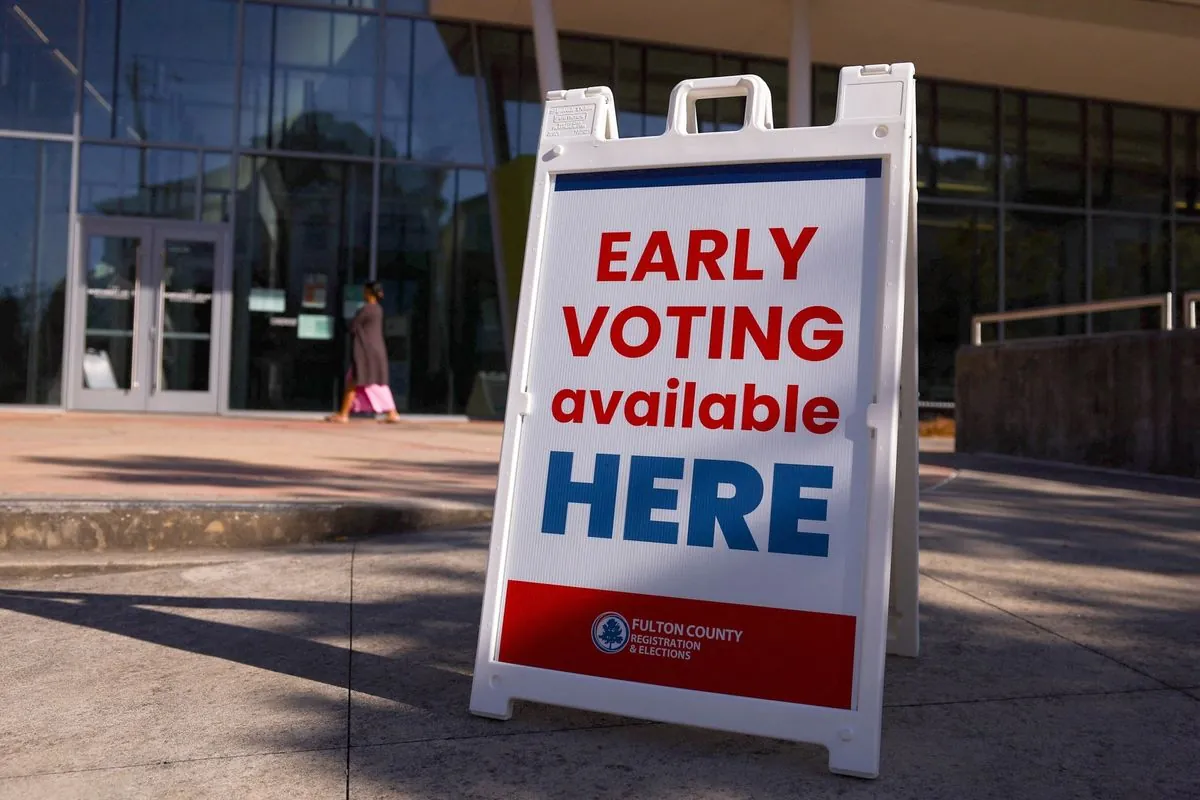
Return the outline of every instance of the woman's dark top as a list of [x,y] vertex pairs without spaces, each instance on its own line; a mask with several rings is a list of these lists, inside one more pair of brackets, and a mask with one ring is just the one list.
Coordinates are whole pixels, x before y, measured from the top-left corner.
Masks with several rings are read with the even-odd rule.
[[353,358],[352,373],[353,380],[356,386],[381,385],[389,385],[389,365],[383,333],[383,310],[377,303],[366,303],[356,314],[349,325],[353,339],[352,354]]

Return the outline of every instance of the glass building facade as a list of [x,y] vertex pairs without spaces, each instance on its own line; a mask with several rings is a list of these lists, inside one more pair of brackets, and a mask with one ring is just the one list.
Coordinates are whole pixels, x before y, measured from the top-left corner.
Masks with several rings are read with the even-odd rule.
[[[0,403],[161,410],[327,411],[334,407],[349,364],[346,324],[368,279],[385,283],[392,387],[402,412],[464,414],[482,375],[506,370],[507,342],[541,111],[531,32],[428,17],[418,0],[355,0],[275,3],[223,0],[23,0],[2,3],[0,40]],[[922,79],[919,84],[920,389],[925,400],[952,400],[954,351],[967,339],[970,315],[985,311],[1200,288],[1200,144],[1195,113]],[[683,78],[752,71],[772,87],[776,121],[787,120],[786,64],[747,55],[564,35],[559,43],[566,86],[612,85],[623,138],[663,133],[670,90]],[[1156,320],[1133,313],[1006,325],[1006,337],[1154,326]],[[813,72],[813,124],[827,124],[834,116],[837,69],[818,65]],[[701,108],[705,131],[739,127],[742,104],[723,100]],[[125,405],[104,405],[113,390],[127,397]]]

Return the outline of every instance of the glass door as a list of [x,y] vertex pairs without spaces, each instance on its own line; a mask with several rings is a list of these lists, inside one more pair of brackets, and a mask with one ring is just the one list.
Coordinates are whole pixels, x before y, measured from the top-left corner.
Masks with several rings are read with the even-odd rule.
[[152,342],[149,354],[150,383],[146,410],[203,413],[217,412],[218,353],[216,331],[216,300],[223,289],[221,262],[223,253],[222,233],[205,226],[179,226],[160,224],[155,226],[152,269],[154,302],[149,329]]
[[148,305],[153,301],[148,284],[149,250],[153,246],[151,226],[145,223],[118,223],[108,220],[87,220],[81,226],[82,298],[81,355],[76,362],[81,365],[79,391],[73,406],[84,409],[139,411],[145,409],[147,382],[144,352],[148,345]]
[[218,409],[219,300],[228,293],[228,273],[224,265],[224,230],[219,226],[169,222],[86,218],[81,222],[82,298],[78,307],[78,380],[71,407],[90,410],[216,413]]

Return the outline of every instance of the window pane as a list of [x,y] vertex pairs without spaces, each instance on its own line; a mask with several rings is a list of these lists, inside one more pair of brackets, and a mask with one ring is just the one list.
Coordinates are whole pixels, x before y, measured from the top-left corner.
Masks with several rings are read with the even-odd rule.
[[63,133],[71,133],[73,129],[77,67],[79,4],[77,0],[23,0],[19,2],[3,2],[3,12],[0,16],[0,128]]
[[1085,167],[1083,155],[1084,105],[1082,101],[1013,93],[1005,95],[1004,110],[1005,120],[1004,165],[1009,202],[1046,205],[1082,206],[1084,201]]
[[242,409],[328,411],[337,408],[349,364],[349,343],[346,332],[347,285],[360,285],[368,279],[372,169],[366,165],[305,159],[275,158],[244,158],[240,169],[237,222],[235,228],[235,275],[231,407]]
[[540,131],[541,105],[531,36],[514,32],[488,29],[479,32],[483,76],[487,94],[489,113],[491,117],[489,126],[495,158],[498,163],[504,163],[522,154],[531,154],[535,152]]
[[483,373],[505,374],[508,367],[496,280],[496,272],[486,178],[482,171],[459,170],[457,193],[458,287],[455,301],[456,325],[452,351],[455,380],[455,408],[457,412],[477,414],[488,412],[479,405],[486,402],[478,387]]
[[[1085,226],[1083,216],[1016,212],[1006,214],[1006,241],[1005,283],[1006,309],[1011,310],[1083,302],[1085,298]],[[1084,332],[1083,317],[1073,316],[1052,319],[1004,323],[1007,334],[1016,337],[1072,334]]]
[[245,11],[245,38],[242,99],[241,141],[249,147],[366,155],[374,152],[375,83],[379,17],[368,15],[248,4]]
[[506,370],[494,265],[486,183],[482,172],[471,170],[456,171],[410,165],[385,166],[381,184],[378,274],[390,299],[388,348],[392,366],[392,390],[400,410],[427,413],[465,413],[479,373]]
[[[714,129],[720,131],[739,130],[743,127],[745,119],[746,97],[738,98],[725,98],[714,101],[716,123]],[[734,57],[720,56],[717,62],[717,75],[724,76],[747,74],[748,70],[744,59]]]
[[[660,135],[666,131],[669,96],[678,83],[688,78],[709,77],[715,74],[714,56],[652,47],[646,50],[646,120],[645,136]],[[712,104],[701,104],[697,106],[698,121],[710,129],[714,123]]]
[[1093,208],[1164,213],[1168,210],[1168,177],[1166,155],[1167,116],[1163,112],[1097,103],[1092,103],[1089,110],[1092,165]]
[[86,136],[157,142],[175,142],[227,147],[232,142],[237,4],[231,0],[174,0],[168,4],[157,0],[88,0],[83,132]]
[[995,212],[991,210],[954,209],[941,206],[921,204],[918,220],[918,281],[920,318],[919,333],[919,391],[922,399],[939,402],[954,401],[954,357],[959,346],[969,341],[971,316],[998,309],[997,248]]
[[[388,20],[390,44],[390,29],[397,27],[402,30],[411,27],[413,31],[411,157],[416,160],[468,163],[482,163],[483,159],[476,88],[474,56],[468,28],[464,26],[423,21]],[[410,74],[408,66],[402,65],[400,75]],[[393,74],[389,55],[389,76]]]
[[[916,105],[917,185],[919,190],[924,191],[929,189],[933,183],[935,153],[934,124],[935,103],[934,98],[934,85],[927,81],[918,81],[916,87]],[[836,82],[834,88],[836,101]]]
[[[814,126],[830,126],[835,121],[839,76],[839,70],[833,67],[821,66],[815,66],[814,71],[813,85],[814,107],[812,122]],[[921,95],[918,93],[918,114],[922,106]],[[919,93],[923,84],[919,82],[918,87]]]
[[1178,213],[1191,215],[1200,213],[1200,162],[1200,145],[1197,140],[1196,118],[1190,115],[1175,114],[1172,121],[1175,177],[1174,183],[1175,199],[1175,208]]
[[750,59],[747,63],[747,71],[760,77],[766,82],[770,90],[772,98],[772,111],[774,123],[777,127],[786,127],[788,123],[787,109],[788,85],[786,64],[782,62]]
[[[1160,293],[1170,290],[1170,270],[1169,227],[1166,221],[1096,216],[1093,220],[1093,258],[1092,299],[1098,300],[1126,298]],[[1160,312],[1154,309],[1142,311],[1110,312],[1093,315],[1093,332],[1159,328],[1161,324]]]
[[347,9],[360,9],[367,10],[378,9],[381,4],[382,0],[292,0],[292,2],[303,3],[320,6],[330,6]]
[[996,92],[992,90],[939,84],[936,88],[934,145],[930,153],[933,176],[932,193],[943,196],[955,196],[989,200],[996,195]]
[[219,153],[206,153],[203,162],[201,197],[201,220],[207,222],[226,222],[230,220],[230,207],[232,196],[232,160],[230,155]]
[[617,49],[617,79],[614,91],[617,109],[619,134],[622,139],[650,135],[646,127],[645,47],[620,42]]
[[[1176,276],[1176,285],[1181,296],[1191,291],[1200,291],[1200,224],[1192,223],[1178,223],[1175,230]],[[1186,316],[1180,316],[1179,320],[1186,320]],[[1187,309],[1179,309],[1186,314]]]
[[9,140],[0,140],[0,217],[5,221],[0,227],[0,403],[59,404],[68,252],[71,145],[64,143]]
[[561,55],[564,87],[568,89],[585,88],[596,86],[613,86],[613,45],[611,41],[568,36],[559,36],[559,46]]
[[123,216],[140,216],[189,220],[194,219],[196,210],[197,155],[192,151],[172,150],[85,144],[81,150],[81,163],[79,209],[81,213]]
[[392,332],[387,341],[392,368],[392,389],[399,411],[452,413],[457,381],[469,380],[467,376],[455,376],[452,361],[450,305],[455,267],[453,229],[455,193],[455,170],[402,165],[386,165],[381,176],[377,278],[385,283],[389,298]]

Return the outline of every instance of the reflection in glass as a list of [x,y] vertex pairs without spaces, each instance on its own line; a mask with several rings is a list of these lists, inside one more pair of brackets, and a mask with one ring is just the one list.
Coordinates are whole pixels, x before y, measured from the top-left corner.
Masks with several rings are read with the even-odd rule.
[[196,212],[197,155],[192,151],[86,144],[81,147],[81,157],[79,206],[81,213],[118,216],[134,216],[192,220]]
[[1195,116],[1178,113],[1172,119],[1173,158],[1174,172],[1174,208],[1177,213],[1191,215],[1200,213],[1200,145],[1197,140],[1197,125]]
[[[1169,225],[1163,220],[1130,218],[1111,218],[1096,216],[1092,224],[1093,250],[1092,277],[1092,299],[1101,300],[1140,296],[1165,292],[1170,289]],[[1157,329],[1161,326],[1161,313],[1155,309],[1121,312],[1110,312],[1093,315],[1093,331]]]
[[387,22],[386,73],[384,92],[384,156],[442,162],[483,163],[476,89],[474,55],[467,26],[390,18]]
[[976,199],[992,198],[996,193],[996,91],[987,89],[940,84],[936,86],[936,115],[929,147],[922,149],[928,156],[927,168],[930,172],[928,190],[942,196],[958,196]]
[[[1005,286],[1006,306],[1008,310],[1083,302],[1086,298],[1084,220],[1083,215],[1030,213],[1010,211],[1006,216],[1006,241]],[[1077,316],[1006,323],[1006,333],[1014,337],[1076,334],[1084,331],[1084,318]]]
[[378,9],[383,0],[293,0],[293,2],[302,3],[306,3],[314,5],[329,6],[351,9],[370,10]]
[[138,334],[136,321],[138,296],[140,289],[138,270],[140,265],[142,240],[136,237],[93,235],[86,241],[85,286],[85,347],[82,382],[84,388],[95,390],[131,390],[134,367],[134,341]]
[[616,77],[614,91],[620,137],[625,138],[638,137],[647,135],[645,111],[646,97],[645,64],[646,48],[641,46],[620,41],[617,46],[616,61]]
[[533,154],[536,150],[542,115],[532,37],[512,31],[488,29],[479,31],[482,71],[487,94],[493,151],[497,162],[502,164],[524,154]]
[[205,153],[201,178],[201,222],[228,222],[230,218],[230,207],[232,196],[231,156],[223,153]]
[[403,165],[385,166],[381,188],[378,278],[384,283],[388,297],[388,349],[392,364],[392,390],[400,410],[434,413],[464,413],[480,372],[503,372],[506,367],[485,177],[481,171],[440,169]]
[[87,7],[85,86],[83,109],[84,136],[228,147],[232,139],[233,121],[237,3],[232,0],[89,0]]
[[[923,192],[933,184],[934,141],[934,104],[934,86],[931,82],[918,80],[916,86],[916,130],[917,188]],[[837,86],[835,73],[834,91],[836,100],[836,90]]]
[[[1182,295],[1192,291],[1200,291],[1200,223],[1177,223],[1175,230],[1174,241],[1176,257],[1176,284],[1182,303]],[[1182,314],[1177,319],[1186,320],[1185,314],[1187,309],[1181,308],[1177,310]]]
[[68,260],[71,145],[66,143],[0,139],[0,251],[0,403],[59,403],[61,395],[61,375],[67,266]]
[[1010,93],[1004,97],[1004,169],[1009,202],[1045,205],[1080,206],[1084,204],[1085,171],[1084,152],[1084,104],[1081,100]]
[[[835,121],[839,75],[837,68],[816,65],[813,71],[813,111],[812,122],[814,126],[825,126],[830,125]],[[922,105],[921,82],[918,82],[918,114]],[[924,137],[918,136],[918,146]]]
[[1094,208],[1165,213],[1168,209],[1169,176],[1167,166],[1167,115],[1160,111],[1091,102],[1089,110],[1092,170],[1092,202]]
[[246,5],[241,119],[241,142],[249,147],[313,152],[369,155],[374,152],[376,69],[379,18],[375,15],[261,5]]
[[76,90],[79,8],[77,0],[7,0],[0,4],[0,68],[3,74],[0,84],[0,128],[59,133],[72,133]]
[[919,390],[922,398],[933,401],[953,401],[955,355],[959,346],[969,341],[971,316],[998,309],[996,212],[990,209],[959,209],[922,203],[918,217],[918,307],[922,316],[918,327],[919,365]]
[[160,345],[157,390],[162,391],[208,391],[210,382],[210,367],[215,267],[215,243],[200,241],[166,240],[162,257],[162,273],[159,289],[158,332]]
[[330,410],[336,407],[348,363],[348,348],[342,302],[347,286],[363,284],[369,276],[372,167],[368,165],[299,158],[245,157],[240,168],[235,234],[234,313],[231,407],[243,409]]

